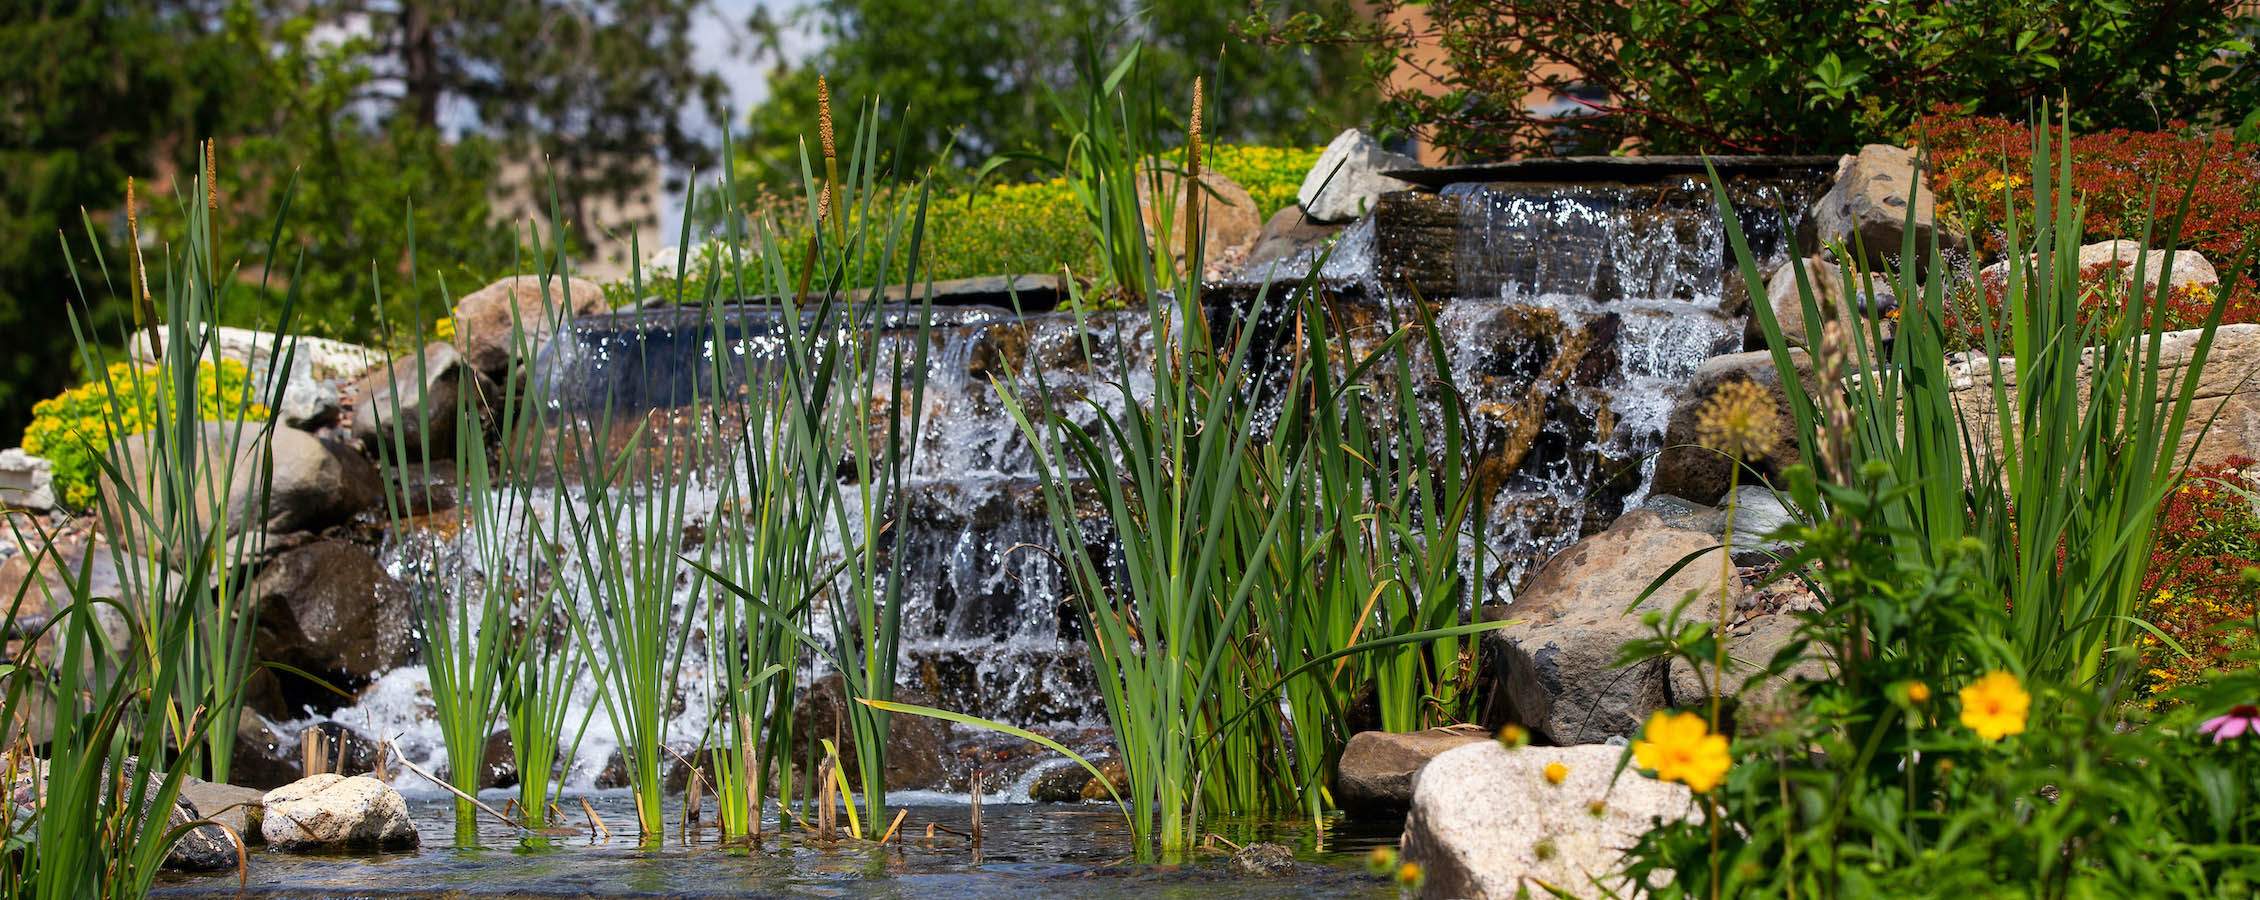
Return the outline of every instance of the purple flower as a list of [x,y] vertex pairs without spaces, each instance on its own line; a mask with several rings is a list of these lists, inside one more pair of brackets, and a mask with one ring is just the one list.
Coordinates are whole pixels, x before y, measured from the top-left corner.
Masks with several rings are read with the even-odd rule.
[[2200,733],[2212,735],[2215,744],[2250,733],[2260,734],[2260,705],[2240,704],[2233,707],[2227,714],[2208,720],[2201,725]]

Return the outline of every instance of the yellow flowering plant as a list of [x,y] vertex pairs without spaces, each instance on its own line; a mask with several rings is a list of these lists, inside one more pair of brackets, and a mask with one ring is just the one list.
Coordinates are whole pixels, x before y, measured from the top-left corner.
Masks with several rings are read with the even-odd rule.
[[[110,365],[104,375],[35,404],[22,444],[27,452],[50,459],[56,488],[67,506],[87,508],[96,499],[97,457],[117,438],[144,432],[161,418],[159,398],[171,391],[171,380],[163,369],[120,362]],[[252,397],[247,385],[249,374],[245,366],[232,360],[198,363],[196,416],[201,419],[264,420],[270,412]]]

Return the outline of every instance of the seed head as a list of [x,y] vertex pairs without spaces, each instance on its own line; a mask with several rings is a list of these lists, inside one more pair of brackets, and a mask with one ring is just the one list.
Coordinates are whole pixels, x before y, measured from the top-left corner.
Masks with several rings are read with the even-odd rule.
[[204,147],[205,177],[207,188],[207,200],[208,210],[216,212],[218,208],[216,180],[216,144],[211,138],[207,138]]
[[833,121],[831,112],[828,85],[823,76],[819,75],[817,88],[818,94],[818,114],[819,134],[823,155],[828,158],[836,158]]
[[1764,388],[1751,381],[1735,381],[1722,386],[1698,412],[1696,427],[1697,443],[1738,459],[1756,459],[1771,453],[1783,437],[1780,418]]

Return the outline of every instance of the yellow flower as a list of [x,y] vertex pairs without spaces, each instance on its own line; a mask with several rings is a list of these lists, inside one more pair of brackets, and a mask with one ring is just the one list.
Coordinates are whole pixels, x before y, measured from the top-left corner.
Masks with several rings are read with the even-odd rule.
[[1909,701],[1918,704],[1925,703],[1931,698],[1931,690],[1926,683],[1919,681],[1912,681],[1907,684],[1905,690]]
[[1633,743],[1634,758],[1642,768],[1653,771],[1659,780],[1682,782],[1696,792],[1709,792],[1722,780],[1732,764],[1727,739],[1722,735],[1710,733],[1707,723],[1698,715],[1691,713],[1668,713],[1658,710],[1646,723],[1642,739]]
[[1557,761],[1548,763],[1544,768],[1543,775],[1550,784],[1559,785],[1565,780],[1569,769],[1563,764]]
[[1735,381],[1722,386],[1698,411],[1696,426],[1697,443],[1738,459],[1757,459],[1771,453],[1782,437],[1781,420],[1765,388],[1748,381]]
[[1501,727],[1495,735],[1497,742],[1508,749],[1518,749],[1528,744],[1530,739],[1527,731],[1519,725],[1510,723]]
[[1988,741],[1996,741],[2006,736],[2022,733],[2025,729],[2031,699],[2015,675],[2002,671],[1992,671],[1964,687],[1958,694],[1962,705],[1960,721]]
[[1406,862],[1399,867],[1396,873],[1397,881],[1402,885],[1410,887],[1418,887],[1423,880],[1423,873],[1418,863]]

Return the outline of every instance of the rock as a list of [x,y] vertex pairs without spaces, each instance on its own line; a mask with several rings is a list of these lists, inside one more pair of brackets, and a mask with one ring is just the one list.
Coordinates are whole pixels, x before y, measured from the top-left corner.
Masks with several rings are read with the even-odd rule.
[[455,336],[454,345],[473,368],[489,378],[502,378],[521,351],[530,356],[565,322],[574,316],[604,312],[609,308],[599,285],[579,278],[546,278],[522,275],[501,279],[458,300],[453,309]]
[[1454,726],[1407,733],[1369,731],[1356,734],[1345,745],[1338,765],[1336,798],[1345,808],[1355,811],[1398,812],[1407,808],[1411,802],[1413,778],[1419,769],[1441,753],[1472,743],[1491,739],[1479,726]]
[[[261,570],[251,584],[248,601],[259,614],[253,645],[260,660],[288,665],[322,678],[339,690],[356,691],[370,683],[373,676],[406,663],[412,652],[410,594],[367,549],[342,541],[325,539],[280,554]],[[308,704],[325,711],[344,699],[291,673],[282,676],[286,701],[293,708]]]
[[[1785,468],[1800,461],[1799,448],[1789,434],[1793,420],[1770,351],[1755,351],[1714,357],[1699,365],[1684,392],[1679,395],[1665,429],[1664,448],[1657,456],[1651,493],[1672,495],[1702,504],[1716,504],[1727,492],[1735,464],[1716,452],[1695,446],[1699,412],[1723,386],[1737,382],[1755,382],[1764,388],[1782,423],[1786,439],[1764,458],[1748,461],[1754,471],[1773,482]],[[1808,391],[1816,389],[1809,355],[1794,349],[1790,355],[1799,378]],[[1743,479],[1754,480],[1746,472]]]
[[301,778],[299,748],[297,741],[287,741],[259,713],[247,708],[240,711],[236,737],[228,774],[229,781],[252,789],[269,790]]
[[[1750,681],[1769,664],[1778,651],[1794,642],[1800,622],[1793,614],[1760,615],[1737,624],[1729,641],[1722,711],[1738,735],[1757,736],[1789,709],[1782,692],[1793,681],[1821,681],[1832,675],[1818,647],[1807,648],[1806,656],[1780,675]],[[1720,684],[1714,664],[1697,667],[1681,659],[1673,659],[1669,668],[1669,705],[1690,709],[1708,706],[1713,688]]]
[[[313,430],[333,420],[340,400],[333,383],[352,378],[385,360],[382,352],[366,347],[327,339],[299,336],[281,336],[276,333],[223,326],[210,329],[209,342],[202,354],[203,361],[223,359],[243,364],[252,377],[252,391],[257,402],[275,404],[274,412],[290,427]],[[152,343],[146,336],[137,336],[128,346],[136,361],[151,366],[162,360],[151,355]],[[156,350],[162,354],[166,339],[165,329],[159,328],[144,333],[155,336]],[[273,379],[279,374],[282,382],[279,400]]]
[[19,447],[0,450],[0,508],[13,508],[44,512],[54,508],[57,501],[53,488],[52,463],[47,459],[29,454]]
[[[2177,461],[2194,451],[2190,466],[2214,464],[2232,457],[2260,457],[2260,379],[2247,379],[2260,365],[2260,323],[2219,326],[2191,403],[2187,427],[2172,455]],[[2000,425],[1995,413],[1991,361],[1969,354],[1948,367],[1948,393],[1970,435],[1998,458],[2000,451]],[[2165,333],[2161,338],[2156,375],[2162,414],[2175,400],[2201,331],[2188,330]],[[2096,349],[2084,351],[2079,371],[2079,403],[2084,410],[2088,402]],[[2015,396],[2015,360],[2000,360],[2010,396]]]
[[1300,206],[1288,206],[1274,213],[1264,224],[1242,264],[1241,278],[1259,282],[1268,279],[1281,283],[1301,279],[1307,273],[1290,264],[1310,251],[1325,247],[1344,227],[1313,221]]
[[1825,246],[1840,245],[1851,251],[1856,236],[1870,263],[1879,266],[1900,254],[1909,220],[1909,196],[1912,189],[1916,253],[1926,256],[1934,236],[1945,251],[1963,247],[1962,236],[1936,227],[1933,194],[1923,179],[1913,150],[1873,143],[1840,160],[1836,178],[1830,189],[1815,202],[1799,229],[1798,244],[1808,252],[1820,252]]
[[[49,628],[37,645],[38,658],[51,663],[55,658],[55,638],[73,633],[68,622],[49,623],[71,610],[74,599],[74,585],[84,573],[83,591],[89,600],[115,600],[137,609],[139,602],[120,577],[117,555],[98,535],[90,534],[87,529],[74,527],[53,529],[27,528],[22,531],[26,546],[0,563],[0,607],[12,611],[13,629],[6,637],[12,642],[42,627]],[[95,603],[91,606],[97,634],[109,653],[122,652],[131,643],[131,627],[124,612],[111,603]]]
[[1410,157],[1385,150],[1377,140],[1356,129],[1347,129],[1333,139],[1307,175],[1298,192],[1298,202],[1312,220],[1324,223],[1338,223],[1353,220],[1372,210],[1383,193],[1410,189],[1413,185],[1381,174],[1386,171],[1420,168],[1419,163]]
[[[163,867],[181,871],[204,872],[234,869],[246,859],[239,853],[239,839],[245,846],[253,841],[241,835],[240,828],[233,837],[228,829],[214,824],[203,824],[187,830],[170,848]],[[168,831],[207,818],[187,796],[184,784],[182,795],[176,802],[166,827]]]
[[1229,865],[1235,874],[1245,877],[1279,877],[1293,874],[1297,868],[1293,851],[1284,845],[1273,843],[1253,843],[1241,848],[1230,857]]
[[519,775],[510,734],[506,731],[498,731],[490,736],[483,751],[479,783],[481,789],[515,787],[519,782]]
[[[1537,884],[1551,885],[1574,896],[1631,896],[1639,894],[1618,874],[1624,867],[1623,852],[1659,821],[1702,818],[1688,788],[1655,780],[1630,771],[1616,778],[1622,748],[1596,745],[1510,749],[1487,740],[1448,752],[1434,759],[1415,779],[1413,802],[1401,842],[1402,859],[1420,865],[1425,875],[1420,897],[1483,900],[1546,895]],[[1549,763],[1561,763],[1568,772],[1559,784],[1550,783],[1543,773]]]
[[[214,871],[236,868],[241,860],[238,842],[230,837],[227,829],[211,823],[188,828],[169,849],[161,867],[181,871]],[[19,767],[11,769],[14,776],[7,789],[13,822],[25,822],[44,802],[48,791],[49,763],[35,757],[27,757]],[[168,833],[207,818],[199,809],[191,792],[197,785],[207,784],[185,776],[162,830]],[[142,807],[144,823],[167,773],[151,772],[152,777],[138,786],[146,798]],[[119,784],[125,790],[137,789],[131,782],[139,778],[138,759],[127,758]],[[111,775],[106,762],[98,778],[109,784]],[[37,842],[36,829],[20,835],[23,840]]]
[[[1813,293],[1816,305],[1829,320],[1851,322],[1877,317],[1899,305],[1887,277],[1872,271],[1865,273],[1865,282],[1848,297],[1844,288],[1845,275],[1842,267],[1818,255],[1790,261],[1774,271],[1766,283],[1768,306],[1773,312],[1786,341],[1793,347],[1810,348],[1812,331],[1806,322],[1794,266],[1802,263],[1805,268],[1805,279]],[[1768,349],[1761,322],[1754,314],[1747,321],[1744,334],[1744,349],[1755,351]]]
[[[1789,509],[1782,496],[1764,485],[1743,484],[1736,489],[1732,503],[1732,548],[1737,553],[1751,549],[1780,551],[1788,549],[1789,544],[1768,540],[1767,536],[1779,529],[1798,522],[1796,515]],[[1726,537],[1718,531],[1727,524],[1723,515],[1718,528],[1711,529],[1711,533]]]
[[[1087,780],[1081,791],[1081,798],[1086,801],[1097,800],[1111,800],[1117,796],[1127,796],[1130,790],[1129,778],[1125,764],[1118,759],[1108,759],[1096,763],[1100,776]],[[1111,795],[1108,789],[1111,785],[1112,789]]]
[[1028,790],[1030,801],[1046,803],[1072,803],[1081,801],[1084,788],[1092,782],[1091,774],[1080,765],[1071,761],[1054,765],[1039,775]]
[[[498,402],[501,395],[483,373],[467,368],[454,346],[437,342],[427,345],[419,356],[395,360],[364,377],[353,389],[355,397],[352,424],[353,437],[372,455],[390,456],[403,447],[411,460],[451,458],[456,445],[460,419],[459,402],[470,402],[483,429],[489,403]],[[474,392],[468,397],[461,396],[466,387]]]
[[[183,780],[180,796],[198,811],[198,818],[208,819],[230,828],[248,844],[264,843],[260,828],[264,815],[264,791],[189,777]],[[234,865],[231,848],[228,866]]]
[[[939,720],[921,716],[901,714],[891,715],[887,748],[886,786],[890,792],[935,787],[943,781],[948,727]],[[844,712],[847,701],[844,678],[836,672],[818,680],[796,703],[793,760],[808,759],[808,748],[817,739],[833,739],[841,752],[843,770],[854,784],[860,776],[859,764],[850,743],[852,733]],[[932,699],[915,688],[897,687],[894,700],[915,705],[934,706]]]
[[[293,429],[275,429],[263,437],[257,425],[206,421],[195,434],[199,445],[188,450],[201,460],[193,495],[204,499],[218,493],[217,478],[229,477],[225,495],[226,535],[245,536],[261,528],[271,534],[318,530],[345,522],[381,499],[381,484],[371,463],[352,450]],[[160,496],[153,458],[158,444],[152,431],[117,440],[110,452],[127,478],[126,490],[143,499]],[[155,555],[143,518],[117,502],[118,485],[108,486],[99,513],[132,536],[130,551]],[[255,506],[261,501],[260,477],[270,450],[272,465],[263,517]],[[210,526],[212,510],[200,511],[194,527],[200,531]]]
[[295,852],[332,849],[408,850],[416,848],[420,840],[409,818],[406,803],[396,791],[373,777],[324,774],[305,778],[270,792],[264,796],[265,818],[261,828],[268,843],[276,849]]
[[[1667,612],[1692,590],[1700,596],[1681,613],[1698,621],[1714,618],[1721,560],[1710,535],[1668,527],[1653,510],[1636,509],[1621,516],[1609,529],[1578,542],[1546,561],[1506,611],[1521,623],[1486,634],[1485,641],[1495,650],[1507,718],[1558,744],[1586,743],[1635,734],[1651,713],[1667,705],[1666,667],[1659,659],[1619,669],[1615,660],[1623,643],[1650,633],[1640,620],[1646,611]],[[1690,555],[1698,555],[1636,609],[1633,604],[1652,579]]]
[[[2082,245],[2078,253],[2077,265],[2083,271],[2092,266],[2114,263],[2125,263],[2124,277],[2130,279],[2138,264],[2144,269],[2144,290],[2154,290],[2162,276],[2170,289],[2190,285],[2218,285],[2220,280],[2216,269],[2201,253],[2191,250],[2177,250],[2169,261],[2161,249],[2145,249],[2139,242],[2130,240],[2113,240]],[[2008,261],[2002,260],[1984,267],[1977,275],[1982,285],[2005,286],[2008,275]]]
[[[1211,263],[1221,259],[1230,251],[1247,247],[1254,242],[1264,224],[1256,203],[1243,186],[1217,171],[1203,171],[1198,179],[1203,188],[1197,198],[1202,205],[1203,259]],[[1183,219],[1186,199],[1183,176],[1163,171],[1156,179],[1172,199],[1168,204],[1172,219],[1168,229],[1172,236],[1169,249],[1174,258],[1183,259],[1187,254]],[[1138,186],[1140,211],[1149,237],[1160,231],[1148,179],[1139,179]]]

